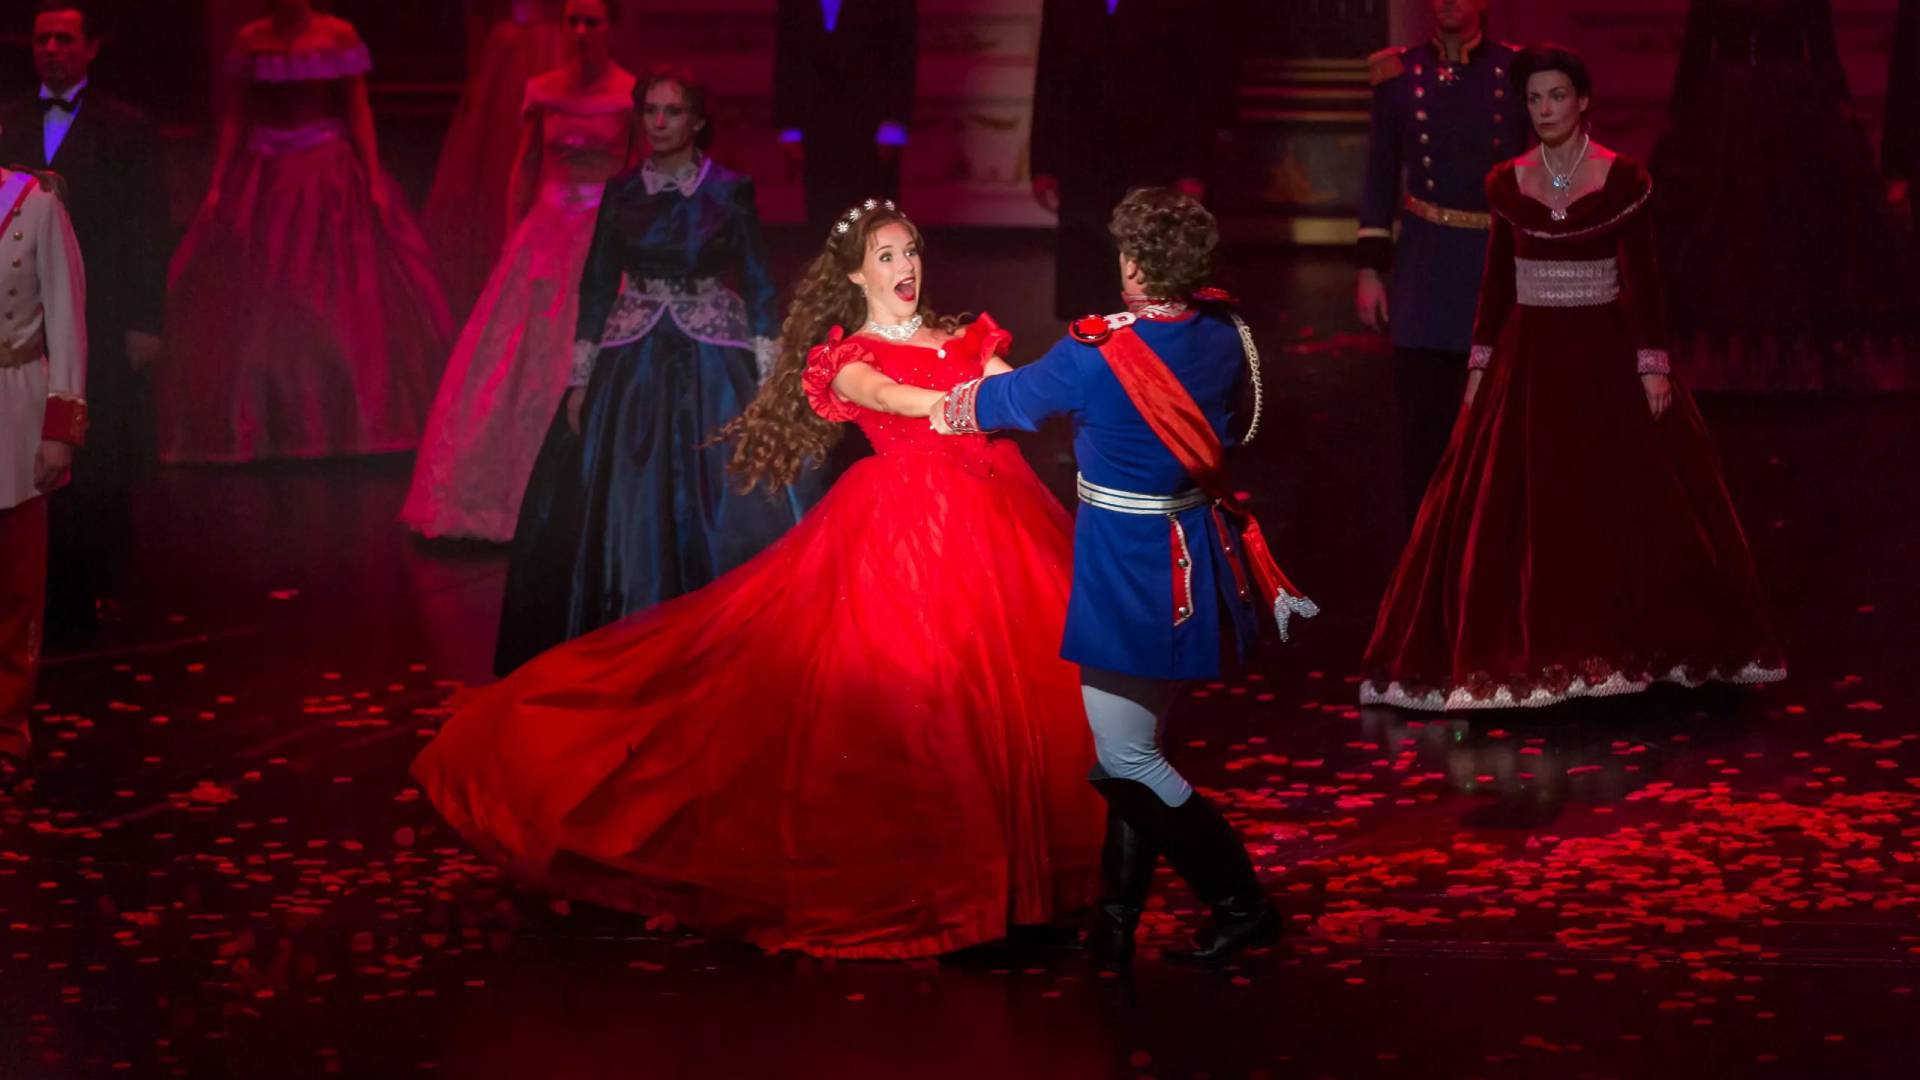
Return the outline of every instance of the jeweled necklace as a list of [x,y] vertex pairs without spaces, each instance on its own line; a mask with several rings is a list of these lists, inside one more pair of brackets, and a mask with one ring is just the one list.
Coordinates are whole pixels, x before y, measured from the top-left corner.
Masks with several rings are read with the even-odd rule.
[[[1555,169],[1548,155],[1546,143],[1540,143],[1539,157],[1550,178],[1551,194],[1556,202],[1564,203],[1568,201],[1574,178],[1589,151],[1591,143],[1590,135],[1583,135],[1583,143],[1571,166],[1563,173]],[[1553,208],[1550,215],[1553,220],[1566,220],[1567,210],[1563,206]]]
[[869,333],[895,343],[906,343],[924,326],[924,317],[917,314],[903,322],[892,324],[883,324],[875,320],[870,320],[865,329]]

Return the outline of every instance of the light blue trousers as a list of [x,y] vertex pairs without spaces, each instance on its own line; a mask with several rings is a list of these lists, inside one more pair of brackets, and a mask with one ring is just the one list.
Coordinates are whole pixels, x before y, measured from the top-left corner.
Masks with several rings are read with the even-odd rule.
[[1178,683],[1138,677],[1091,667],[1082,667],[1082,694],[1095,745],[1096,763],[1089,775],[1092,780],[1119,779],[1136,781],[1152,789],[1170,808],[1184,804],[1192,794],[1192,788],[1162,753],[1160,735],[1164,717],[1178,688]]

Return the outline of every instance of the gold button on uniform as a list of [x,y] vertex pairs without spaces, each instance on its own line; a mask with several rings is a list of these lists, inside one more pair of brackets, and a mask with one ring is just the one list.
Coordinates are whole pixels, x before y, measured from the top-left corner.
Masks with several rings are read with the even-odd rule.
[[1419,136],[1419,142],[1423,145],[1430,144],[1431,140],[1429,133],[1422,132]]
[[1425,110],[1418,110],[1415,115],[1417,120],[1421,122],[1424,122],[1428,120],[1428,115]]
[[1431,168],[1434,160],[1429,156],[1423,156],[1422,161],[1423,167]]

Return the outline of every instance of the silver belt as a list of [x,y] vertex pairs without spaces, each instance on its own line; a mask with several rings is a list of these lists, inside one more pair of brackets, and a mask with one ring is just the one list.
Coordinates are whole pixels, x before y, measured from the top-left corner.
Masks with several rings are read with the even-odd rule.
[[1174,514],[1206,505],[1210,500],[1203,490],[1196,489],[1177,495],[1149,495],[1132,493],[1095,484],[1077,475],[1077,489],[1079,500],[1087,505],[1119,513],[1146,516]]
[[1588,307],[1612,303],[1620,295],[1618,263],[1614,258],[1581,261],[1516,259],[1515,263],[1517,304],[1530,307]]

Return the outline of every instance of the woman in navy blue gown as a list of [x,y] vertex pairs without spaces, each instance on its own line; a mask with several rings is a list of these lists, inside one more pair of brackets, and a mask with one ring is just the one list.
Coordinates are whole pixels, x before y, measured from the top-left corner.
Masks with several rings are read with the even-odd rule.
[[542,446],[523,501],[511,559],[494,667],[503,675],[550,647],[702,586],[754,556],[794,524],[807,501],[795,488],[742,494],[728,483],[728,449],[712,439],[756,395],[777,336],[777,296],[763,247],[751,180],[718,165],[703,153],[711,138],[703,88],[689,73],[660,69],[641,81],[636,95],[651,153],[646,163],[608,182],[581,284],[572,384]]

